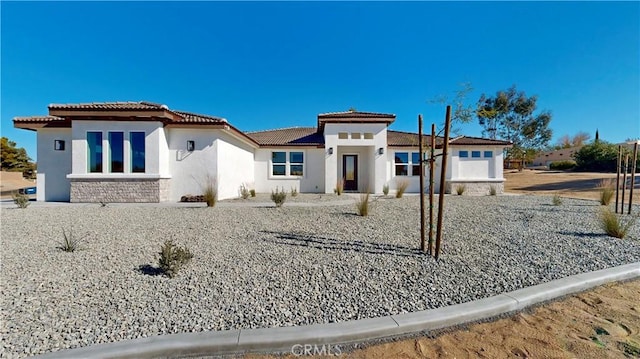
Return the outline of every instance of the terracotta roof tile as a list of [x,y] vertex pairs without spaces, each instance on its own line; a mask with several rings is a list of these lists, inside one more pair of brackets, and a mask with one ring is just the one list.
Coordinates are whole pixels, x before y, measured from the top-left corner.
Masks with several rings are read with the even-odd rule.
[[[387,130],[387,142],[388,146],[399,146],[403,147],[408,146],[418,146],[419,137],[417,133],[404,132],[400,131]],[[443,142],[443,137],[436,137],[436,147],[440,148]],[[423,135],[423,140],[426,146],[430,144],[430,135]]]
[[65,121],[65,119],[55,116],[43,115],[41,116],[16,117],[13,119],[14,123],[44,123],[58,121]]
[[185,119],[179,121],[177,122],[200,123],[227,123],[227,120],[223,118],[214,116],[204,115],[192,113],[191,112],[181,111],[174,110],[173,112],[179,115]]
[[329,119],[341,119],[354,118],[389,119],[394,119],[396,118],[395,114],[388,114],[372,112],[352,111],[345,111],[341,112],[333,112],[318,114],[318,120]]
[[450,140],[450,145],[463,145],[467,146],[480,145],[486,145],[507,146],[511,146],[512,144],[511,142],[502,140],[497,140],[477,137],[461,136]]
[[51,104],[47,107],[50,109],[81,110],[158,110],[167,109],[169,108],[165,105],[149,102],[141,101],[139,102],[96,102],[90,103],[68,104]]
[[289,128],[245,133],[256,142],[262,146],[294,145],[303,146],[319,146],[324,144],[324,136],[320,133],[317,132],[317,128],[313,127],[292,127],[294,128]]

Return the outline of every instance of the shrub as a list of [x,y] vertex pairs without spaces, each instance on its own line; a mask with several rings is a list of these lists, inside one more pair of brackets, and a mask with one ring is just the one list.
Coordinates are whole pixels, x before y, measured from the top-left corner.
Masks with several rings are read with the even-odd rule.
[[497,194],[497,190],[495,186],[494,185],[490,185],[489,188],[489,195],[494,196],[498,195]]
[[466,190],[466,185],[462,184],[460,184],[456,186],[456,191],[457,195],[463,195],[463,194]]
[[63,240],[59,244],[57,248],[65,252],[74,252],[77,250],[81,249],[81,243],[87,235],[80,237],[74,236],[72,228],[70,228],[68,233],[64,228],[62,229],[63,235]]
[[162,272],[169,277],[173,278],[181,268],[189,262],[193,258],[193,254],[188,249],[177,246],[172,239],[169,239],[164,242],[159,253],[159,267]]
[[344,185],[344,180],[342,179],[338,179],[336,183],[336,188],[335,186],[334,193],[335,193],[339,196],[343,193]]
[[609,205],[615,193],[615,186],[612,180],[601,180],[598,186],[600,193],[600,204],[603,205]]
[[565,160],[563,161],[555,161],[549,164],[549,169],[554,170],[567,170],[572,169],[576,167],[576,162],[574,161],[569,160]]
[[25,194],[15,193],[12,196],[14,202],[18,207],[19,208],[23,209],[27,208],[30,204],[30,202],[29,195]]
[[556,193],[556,194],[553,195],[552,199],[552,203],[554,206],[558,206],[562,204],[562,200],[560,195]]
[[250,196],[252,197],[256,197],[256,193],[255,189],[252,189],[248,192],[250,192]]
[[398,182],[397,180],[396,186],[397,190],[396,191],[396,198],[402,198],[403,195],[407,188],[409,184],[409,181],[407,180],[399,180]]
[[240,188],[240,192],[242,200],[243,199],[247,199],[250,197],[250,193],[246,186],[243,183]]
[[287,194],[284,190],[283,187],[281,191],[280,192],[276,186],[276,190],[271,192],[271,198],[274,203],[275,203],[276,207],[281,207],[284,203],[286,199]]
[[291,190],[291,195],[292,197],[296,197],[298,194],[298,192],[296,188],[294,187],[292,187]]
[[360,194],[360,196],[358,200],[356,200],[356,208],[359,216],[368,216],[369,212],[369,197],[370,195],[367,190],[366,192]]
[[638,217],[630,217],[628,220],[624,221],[619,216],[614,213],[608,208],[604,208],[600,213],[600,223],[603,230],[610,236],[622,239],[625,237],[629,230],[634,224]]
[[[607,141],[597,140],[592,143],[584,146],[573,155],[576,162],[576,170],[581,171],[604,172],[616,172],[618,151],[618,145],[608,143]],[[622,146],[622,156],[623,156],[632,152],[628,147]],[[640,167],[640,156],[637,161],[636,165]]]
[[207,207],[214,207],[216,203],[217,199],[217,188],[215,184],[215,181],[211,180],[208,180],[205,186],[203,196],[205,201],[207,205]]
[[382,190],[384,195],[387,196],[389,192],[389,186],[390,185],[386,184],[384,185]]

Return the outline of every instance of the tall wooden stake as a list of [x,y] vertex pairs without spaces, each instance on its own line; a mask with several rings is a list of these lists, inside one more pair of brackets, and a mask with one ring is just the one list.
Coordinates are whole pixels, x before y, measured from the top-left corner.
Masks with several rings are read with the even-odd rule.
[[634,146],[633,158],[632,167],[631,182],[630,195],[628,209],[628,214],[631,214],[632,209],[633,197],[633,193],[635,184],[636,166],[637,162],[638,146],[638,142],[636,142]]
[[617,164],[616,185],[616,198],[615,209],[615,213],[618,213],[619,196],[620,180],[621,159],[621,147],[619,144],[618,149]]
[[419,176],[420,188],[420,226],[421,248],[422,252],[426,252],[425,225],[424,190],[424,164],[423,131],[423,122],[422,115],[418,115],[418,123],[419,137],[418,142],[420,159],[419,164],[419,168],[420,172]]
[[442,233],[443,215],[444,203],[446,180],[446,174],[448,153],[449,137],[449,133],[451,121],[451,106],[449,105],[446,109],[446,117],[444,133],[443,154],[441,166],[440,190],[439,197],[438,217],[437,224],[436,244],[435,255],[436,260],[438,259],[441,247]]
[[624,215],[624,203],[626,184],[626,175],[628,170],[629,160],[629,156],[630,155],[626,154],[623,166],[623,178],[622,185],[621,200],[621,204],[620,213]]
[[434,220],[434,206],[435,184],[435,163],[436,159],[435,155],[436,141],[436,128],[434,123],[431,127],[430,149],[429,172],[430,176],[429,181],[429,236],[428,251],[430,255],[433,255],[433,250],[434,240],[433,236]]

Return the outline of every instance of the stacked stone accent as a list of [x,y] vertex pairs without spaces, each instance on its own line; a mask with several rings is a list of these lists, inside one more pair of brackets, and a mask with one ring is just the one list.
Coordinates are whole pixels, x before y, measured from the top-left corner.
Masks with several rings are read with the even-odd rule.
[[168,179],[129,179],[72,179],[71,183],[70,202],[95,202],[118,203],[154,203],[168,201],[170,184]]
[[491,186],[495,187],[496,194],[500,194],[504,193],[504,182],[495,182],[473,181],[448,181],[446,188],[446,193],[455,194],[457,193],[457,187],[461,185],[465,185],[465,190],[463,195],[480,196],[485,195],[489,195]]

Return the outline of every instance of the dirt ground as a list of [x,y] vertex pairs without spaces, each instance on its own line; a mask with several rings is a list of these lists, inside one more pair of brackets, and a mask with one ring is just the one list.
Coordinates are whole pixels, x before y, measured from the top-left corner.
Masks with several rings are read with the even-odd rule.
[[[616,358],[640,358],[640,279],[630,282],[614,283],[499,320],[491,322],[471,325],[466,329],[453,331],[433,338],[420,337],[373,345],[360,350],[341,353],[341,357],[361,359],[402,358]],[[515,193],[549,195],[557,193],[564,197],[598,200],[599,195],[598,184],[603,179],[615,179],[615,174],[562,172],[533,170],[514,171],[506,170],[505,192]],[[640,205],[640,178],[637,174],[633,197],[633,202]],[[245,358],[281,358],[284,356],[248,355]],[[301,356],[307,358],[329,358],[326,356]],[[628,187],[625,194],[625,204],[629,199]],[[290,353],[285,358],[301,357]]]

